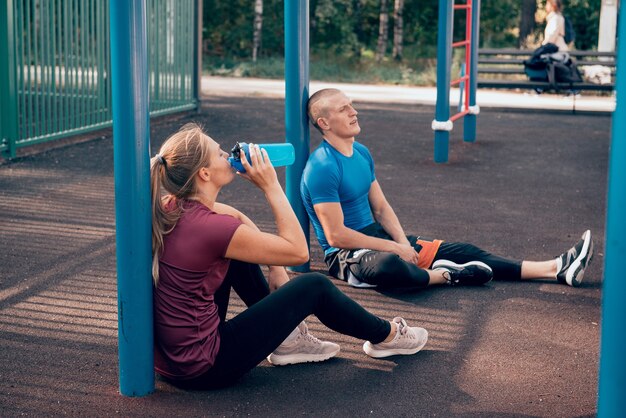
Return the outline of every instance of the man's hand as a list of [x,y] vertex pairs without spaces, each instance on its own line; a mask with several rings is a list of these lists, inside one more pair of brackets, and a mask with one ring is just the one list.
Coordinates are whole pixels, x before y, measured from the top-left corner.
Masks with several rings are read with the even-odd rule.
[[268,282],[271,292],[276,290],[283,285],[289,281],[289,277],[287,272],[285,268],[280,266],[269,266]]
[[411,245],[407,243],[408,244],[398,244],[395,253],[401,258],[405,261],[417,265],[419,256],[419,255]]
[[401,245],[406,245],[411,246],[410,242],[409,241],[406,236],[407,235],[402,234],[399,238],[394,240],[394,241]]

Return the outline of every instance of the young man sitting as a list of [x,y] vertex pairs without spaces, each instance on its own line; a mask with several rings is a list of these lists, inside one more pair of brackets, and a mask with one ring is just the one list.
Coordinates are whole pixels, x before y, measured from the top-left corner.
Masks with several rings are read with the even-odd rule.
[[325,260],[333,277],[345,280],[354,287],[421,288],[437,284],[460,285],[482,285],[493,278],[510,280],[531,279],[554,279],[571,286],[578,286],[582,281],[585,270],[593,255],[593,243],[590,230],[585,231],[577,244],[557,258],[543,261],[512,260],[492,254],[468,243],[447,242],[410,235],[406,235],[393,209],[387,201],[380,185],[376,179],[373,159],[368,149],[354,139],[361,131],[351,99],[341,91],[336,89],[323,89],[312,95],[307,105],[310,121],[322,133],[323,141],[310,157],[304,171],[301,183],[301,193],[304,205],[311,220],[318,240],[325,253]]

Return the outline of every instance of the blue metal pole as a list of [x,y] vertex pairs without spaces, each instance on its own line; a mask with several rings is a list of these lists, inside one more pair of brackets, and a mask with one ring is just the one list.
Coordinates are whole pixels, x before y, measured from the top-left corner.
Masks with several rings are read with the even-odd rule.
[[[461,112],[463,110],[464,100],[465,81],[461,81],[459,85],[459,99],[457,108],[457,112]],[[459,76],[461,78],[465,76],[466,72],[466,67],[465,63],[461,63],[460,71]]]
[[151,205],[149,181],[149,117],[146,12],[146,0],[110,0],[112,97],[116,224],[117,287],[118,291],[118,343],[120,392],[127,396],[144,396],[154,391],[151,256]]
[[476,99],[477,85],[478,69],[477,71],[478,63],[479,35],[480,29],[480,0],[472,0],[472,21],[471,44],[471,60],[469,72],[470,76],[470,82],[469,101],[470,113],[464,116],[464,142],[475,142],[476,138],[477,112]]
[[[286,141],[294,146],[296,158],[294,164],[286,168],[286,194],[300,222],[308,243],[309,239],[309,219],[301,200],[300,191],[300,180],[309,155],[309,147],[310,139],[306,107],[309,96],[309,0],[286,0],[284,4],[285,48],[285,84],[286,88],[285,103],[285,117]],[[309,271],[309,262],[303,265],[291,268],[291,270],[302,272]]]
[[449,96],[450,92],[450,71],[452,52],[453,18],[453,0],[439,0],[439,7],[438,41],[437,46],[437,94],[435,114],[435,120],[433,124],[433,129],[435,130],[434,141],[434,161],[438,163],[448,162],[449,132],[451,122],[449,122],[450,112]]
[[626,163],[626,80],[626,13],[621,13],[619,25],[616,86],[616,109],[613,115],[612,141],[610,148],[606,234],[605,264],[604,273],[599,385],[598,417],[623,417],[626,410],[626,358],[623,351],[626,344],[626,334],[624,330],[624,320],[626,316],[626,283],[623,272],[623,261],[626,257]]

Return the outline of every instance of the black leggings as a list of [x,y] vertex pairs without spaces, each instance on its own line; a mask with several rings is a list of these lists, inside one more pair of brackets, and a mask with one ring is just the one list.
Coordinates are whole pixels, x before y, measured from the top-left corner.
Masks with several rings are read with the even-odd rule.
[[[372,250],[356,258],[360,250],[340,250],[327,256],[326,260],[330,275],[343,280],[347,280],[348,268],[360,281],[384,288],[414,288],[418,289],[427,287],[429,283],[429,276],[427,271],[403,260],[396,254]],[[472,261],[480,261],[492,268],[495,280],[521,280],[521,262],[504,258],[490,253],[468,243],[443,242],[438,249],[433,261],[443,259],[462,264]],[[360,231],[368,235],[391,240],[391,238],[379,224],[373,224]],[[415,236],[406,236],[418,253],[421,249]]]
[[[199,389],[225,386],[233,383],[259,363],[277,348],[292,331],[310,314],[314,314],[323,324],[337,332],[375,343],[381,342],[389,335],[391,328],[390,324],[367,311],[335,287],[327,277],[318,273],[311,273],[300,275],[270,294],[267,282],[258,265],[232,260],[225,281],[215,294],[215,298],[221,321],[219,326],[220,346],[214,365],[201,376],[188,380],[171,381],[175,385],[191,389]],[[249,308],[228,321],[225,321],[231,286]]]

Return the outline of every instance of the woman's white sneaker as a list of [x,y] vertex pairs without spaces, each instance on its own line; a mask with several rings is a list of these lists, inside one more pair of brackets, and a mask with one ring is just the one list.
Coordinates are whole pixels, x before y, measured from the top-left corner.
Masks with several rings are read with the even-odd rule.
[[396,324],[396,335],[391,341],[374,344],[368,341],[363,344],[363,349],[368,356],[375,358],[381,358],[396,355],[409,355],[414,354],[421,350],[425,345],[428,339],[428,333],[425,328],[417,327],[409,327],[404,319],[397,317],[391,321]]
[[284,365],[311,362],[318,362],[327,360],[337,355],[340,350],[340,346],[334,343],[320,340],[309,333],[306,323],[303,321],[298,326],[277,349],[267,357],[268,361],[274,365]]

